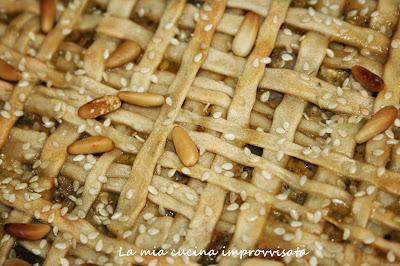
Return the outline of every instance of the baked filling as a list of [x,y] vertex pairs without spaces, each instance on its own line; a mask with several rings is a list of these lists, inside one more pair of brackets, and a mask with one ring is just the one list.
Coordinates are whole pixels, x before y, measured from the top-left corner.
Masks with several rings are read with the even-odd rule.
[[[0,216],[3,225],[0,253],[0,265],[246,265],[395,265],[400,255],[400,217],[399,208],[400,182],[399,109],[400,91],[400,54],[399,1],[321,0],[230,0],[196,1],[170,0],[0,0]],[[246,250],[281,251],[302,248],[309,253],[303,257],[250,255],[243,258],[220,255],[223,250]],[[172,256],[171,250],[203,250],[211,253],[195,256]],[[155,251],[150,254],[140,254],[142,250]]]

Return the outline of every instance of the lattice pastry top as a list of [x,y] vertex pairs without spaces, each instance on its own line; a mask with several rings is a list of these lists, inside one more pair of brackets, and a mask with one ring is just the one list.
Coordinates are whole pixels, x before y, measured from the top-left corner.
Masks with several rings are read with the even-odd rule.
[[[246,265],[397,265],[400,258],[400,155],[398,110],[400,98],[400,53],[399,0],[219,0],[199,1],[165,0],[0,0],[0,218],[3,225],[0,252],[0,265]],[[300,257],[277,255],[298,248],[308,253]],[[153,253],[141,254],[145,249]]]

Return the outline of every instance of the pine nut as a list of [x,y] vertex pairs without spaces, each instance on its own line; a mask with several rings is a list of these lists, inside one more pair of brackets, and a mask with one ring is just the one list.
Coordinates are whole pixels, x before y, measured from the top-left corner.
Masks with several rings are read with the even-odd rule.
[[104,96],[89,102],[81,106],[78,110],[78,114],[81,118],[86,119],[92,119],[97,117],[111,112],[116,110],[120,108],[121,104],[121,103],[120,99],[116,96]]
[[29,240],[37,240],[41,239],[48,234],[51,229],[50,225],[45,224],[33,223],[27,224],[29,223],[8,223],[4,225],[4,230],[9,234],[14,237]]
[[356,65],[352,67],[352,74],[355,79],[366,89],[372,92],[378,92],[384,89],[384,81],[378,76],[364,67],[357,65]]
[[50,32],[53,27],[56,15],[56,5],[55,0],[41,0],[40,6],[41,18],[41,27],[42,31],[46,33]]
[[92,136],[87,138],[79,140],[68,146],[68,153],[76,155],[77,154],[92,154],[108,152],[114,149],[115,146],[113,142],[110,138],[103,136]]
[[155,107],[163,105],[164,101],[164,97],[162,95],[151,93],[147,93],[129,92],[123,91],[125,92],[120,92],[119,91],[118,96],[121,100],[130,104],[136,105],[144,107]]
[[0,78],[9,81],[18,81],[22,79],[22,76],[20,72],[15,68],[6,62],[0,59]]
[[193,141],[188,134],[182,127],[176,126],[172,131],[172,138],[175,149],[178,156],[181,161],[185,166],[190,167],[196,164],[199,158],[199,153],[197,147]]
[[106,68],[114,68],[125,64],[133,61],[138,58],[139,55],[141,50],[139,45],[136,42],[128,40],[118,46],[113,52],[110,56],[105,63]]
[[238,32],[234,38],[232,44],[232,49],[233,53],[239,56],[246,57],[251,51],[253,47],[258,33],[259,27],[259,23],[260,19],[258,15],[252,12],[248,12],[245,17],[240,27]]
[[372,116],[363,126],[359,131],[355,137],[356,143],[362,143],[367,141],[371,139],[377,135],[383,132],[391,126],[397,117],[397,110],[394,106],[389,106],[382,109]]

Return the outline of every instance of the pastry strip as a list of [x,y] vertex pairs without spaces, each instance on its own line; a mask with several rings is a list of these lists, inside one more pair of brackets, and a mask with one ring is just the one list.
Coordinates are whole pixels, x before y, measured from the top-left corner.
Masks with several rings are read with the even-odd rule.
[[[126,194],[128,190],[133,190],[136,197],[130,200],[120,197],[118,202],[117,211],[128,215],[129,209],[129,220],[123,223],[112,222],[108,227],[111,231],[118,235],[122,235],[122,232],[133,225],[135,219],[145,204],[147,195],[147,188],[151,181],[153,171],[157,160],[164,149],[166,139],[172,127],[172,123],[180,109],[182,104],[200,66],[207,56],[208,47],[210,43],[215,30],[215,25],[221,17],[225,8],[225,1],[218,1],[211,4],[208,14],[209,20],[207,21],[200,20],[196,27],[194,35],[187,47],[183,56],[182,64],[176,78],[169,88],[173,105],[169,106],[164,103],[160,115],[155,123],[155,127],[138,154],[134,162],[131,175],[121,192],[122,195]],[[203,30],[206,25],[212,25],[211,29],[207,31]]]

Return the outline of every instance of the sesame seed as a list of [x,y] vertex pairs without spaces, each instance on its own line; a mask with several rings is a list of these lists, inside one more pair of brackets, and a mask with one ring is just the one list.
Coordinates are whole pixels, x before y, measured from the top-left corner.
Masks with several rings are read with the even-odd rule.
[[232,141],[236,139],[234,138],[236,138],[234,134],[230,133],[226,133],[225,135],[224,133],[224,138],[227,140]]
[[382,177],[384,174],[386,170],[385,167],[382,166],[377,169],[377,173],[378,177]]
[[287,200],[288,196],[286,193],[282,193],[277,195],[276,194],[275,198],[282,201]]
[[140,256],[134,256],[134,260],[138,263],[142,263],[144,260],[145,259]]
[[96,232],[91,232],[93,233],[89,233],[87,236],[88,239],[92,240],[96,239],[99,234]]
[[313,256],[312,256],[309,261],[309,265],[312,266],[317,266],[318,265],[318,261],[317,257]]
[[299,215],[297,211],[294,209],[290,209],[289,214],[293,219],[297,220],[299,219]]
[[203,53],[198,53],[198,55],[197,53],[193,59],[194,62],[197,63],[201,61],[203,55],[201,54]]
[[147,232],[148,234],[152,236],[156,235],[160,232],[159,229],[154,228],[150,228]]
[[374,40],[374,36],[372,34],[368,34],[367,38],[367,42],[370,43]]
[[133,195],[133,191],[132,190],[128,190],[126,194],[126,198],[128,199],[132,199]]
[[98,252],[100,252],[103,248],[103,240],[99,240],[99,242],[98,240],[95,246],[95,250]]
[[158,194],[158,191],[154,186],[150,185],[149,187],[148,185],[148,190],[151,194],[156,195]]
[[204,172],[201,178],[201,182],[202,180],[203,182],[208,180],[210,176],[210,173],[208,172]]
[[107,183],[107,177],[103,175],[101,175],[98,177],[98,181],[100,181],[102,183]]
[[259,67],[260,64],[259,61],[260,63],[259,59],[260,58],[255,58],[252,63],[252,66],[256,68]]
[[181,170],[182,173],[186,175],[190,175],[191,173],[190,169],[186,167],[183,167]]
[[108,49],[105,49],[103,54],[103,58],[106,59],[108,59],[110,55],[110,53]]
[[283,31],[284,34],[288,36],[292,36],[293,35],[291,30],[287,28],[286,27]]
[[189,192],[185,192],[185,196],[189,201],[193,201],[195,198],[193,194]]
[[68,207],[63,207],[60,212],[61,216],[64,216],[68,211]]
[[281,161],[282,160],[284,156],[284,152],[283,151],[279,151],[276,153],[276,157],[277,161]]
[[0,113],[2,117],[6,119],[10,119],[11,117],[9,113],[10,112],[8,112],[4,110],[3,109]]
[[239,205],[237,203],[233,203],[229,205],[228,204],[227,211],[234,211],[238,209],[239,209]]
[[308,8],[308,13],[311,17],[315,15],[316,13],[315,9],[311,7]]
[[290,223],[291,227],[298,228],[296,227],[300,227],[304,224],[301,222],[297,221],[293,221]]
[[372,195],[376,190],[376,187],[372,185],[369,185],[366,190],[366,191],[368,195]]
[[216,112],[215,112],[212,114],[213,118],[217,119],[220,118],[221,118],[222,114],[222,113],[218,111]]
[[308,179],[307,176],[303,175],[303,177],[302,175],[299,182],[300,186],[304,186]]
[[359,191],[355,193],[354,196],[357,197],[361,197],[365,196],[366,192],[365,194],[365,191]]
[[270,96],[270,92],[268,91],[264,92],[263,92],[260,97],[260,101],[265,103],[266,102],[268,101]]
[[51,213],[48,217],[47,221],[49,222],[47,223],[52,223],[54,221],[55,217],[55,213]]
[[372,244],[375,240],[375,238],[373,237],[369,237],[364,239],[363,238],[363,243],[369,245],[367,244]]
[[111,124],[111,120],[112,119],[108,118],[103,122],[103,126],[105,127],[109,127]]
[[223,168],[221,169],[228,170],[232,170],[233,168],[233,164],[231,163],[224,163],[221,167]]
[[377,149],[372,152],[374,156],[380,156],[384,154],[384,150],[382,149]]
[[272,177],[270,173],[265,170],[262,170],[261,175],[262,173],[262,175],[265,179],[270,180]]
[[29,86],[29,82],[25,80],[23,80],[19,82],[18,85],[19,87],[24,88]]
[[391,42],[391,48],[396,49],[400,47],[400,40],[398,39],[393,39]]
[[175,38],[171,38],[170,43],[175,46],[179,45],[179,40]]
[[157,84],[159,80],[157,76],[154,74],[152,74],[149,79],[152,83]]
[[258,215],[253,215],[246,218],[247,221],[252,222],[256,221],[256,220],[258,217]]
[[263,57],[265,58],[261,58],[260,61],[262,63],[267,65],[271,63],[272,61],[273,60],[269,57]]
[[40,255],[41,254],[41,250],[35,248],[31,250],[34,255]]
[[206,24],[204,27],[204,31],[208,32],[209,31],[212,29],[213,25],[214,24],[208,23],[210,24]]
[[131,236],[132,235],[132,231],[128,230],[124,232],[123,235],[123,239],[125,239]]
[[240,193],[240,198],[244,201],[246,201],[247,197],[247,192],[244,190],[240,191],[239,195]]
[[165,24],[164,28],[167,30],[172,29],[172,28],[174,24],[170,22],[169,22]]
[[63,250],[67,248],[66,244],[63,242],[59,242],[61,243],[56,243],[54,246],[56,249]]
[[65,28],[62,30],[62,34],[65,35],[67,35],[71,33],[73,31],[69,28]]
[[27,188],[28,184],[27,186],[27,183],[20,183],[15,186],[15,190],[21,190]]
[[122,213],[121,212],[117,212],[115,213],[111,216],[111,220],[115,220],[119,219],[122,215]]
[[147,213],[143,214],[143,219],[147,221],[153,218],[154,216],[155,215],[150,212],[145,212]]
[[334,51],[329,48],[327,48],[326,51],[327,56],[331,58],[334,58],[335,56],[334,52],[332,52]]
[[275,228],[273,232],[277,235],[281,236],[285,234],[285,232],[286,232],[284,228],[278,227],[276,228]]
[[169,178],[170,177],[173,177],[175,175],[176,171],[176,169],[172,168],[174,169],[170,169],[167,174]]
[[80,236],[80,242],[83,244],[87,244],[88,243],[88,239],[87,236],[81,233]]
[[168,106],[172,106],[173,102],[171,97],[166,97],[165,101]]
[[390,251],[388,252],[386,257],[388,261],[392,263],[395,262],[396,258],[395,253],[392,251]]
[[285,241],[289,241],[293,240],[294,236],[293,234],[289,233],[283,235],[283,240]]
[[206,216],[210,217],[211,216],[213,215],[213,211],[212,208],[211,208],[208,206],[205,207],[205,212]]
[[290,61],[294,59],[293,56],[287,53],[283,53],[281,56],[282,60],[285,61]]

